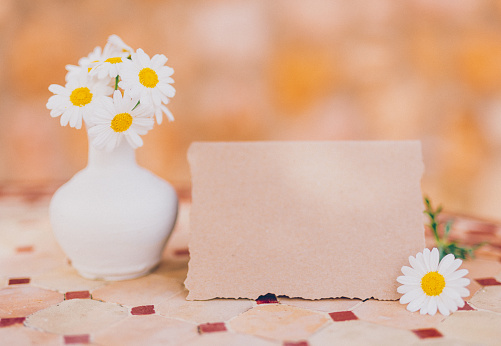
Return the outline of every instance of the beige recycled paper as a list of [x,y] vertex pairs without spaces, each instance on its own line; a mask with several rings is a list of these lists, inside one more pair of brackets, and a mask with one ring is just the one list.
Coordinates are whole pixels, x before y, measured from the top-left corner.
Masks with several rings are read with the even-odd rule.
[[337,142],[271,142],[193,143],[188,153],[192,177],[192,204],[190,220],[191,237],[189,246],[190,254],[189,270],[185,285],[189,291],[188,300],[204,300],[214,298],[255,298],[268,293],[310,299],[338,297],[391,300],[399,298],[396,279],[400,275],[400,268],[408,263],[408,256],[416,254],[424,249],[423,205],[420,183],[423,167],[420,141],[341,141]]

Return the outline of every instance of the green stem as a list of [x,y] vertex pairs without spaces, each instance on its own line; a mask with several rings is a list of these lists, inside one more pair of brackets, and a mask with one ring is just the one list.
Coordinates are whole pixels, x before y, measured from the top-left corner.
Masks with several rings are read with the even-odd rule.
[[119,78],[118,74],[115,79],[115,90],[119,89],[118,88]]

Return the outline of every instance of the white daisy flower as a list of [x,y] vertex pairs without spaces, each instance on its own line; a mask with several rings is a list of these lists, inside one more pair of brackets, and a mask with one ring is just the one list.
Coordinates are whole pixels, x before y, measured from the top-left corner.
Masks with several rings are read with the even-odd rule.
[[91,79],[86,71],[82,70],[79,73],[74,75],[64,87],[56,84],[49,85],[49,90],[55,94],[50,97],[46,106],[51,111],[50,114],[53,117],[61,116],[60,121],[62,126],[70,125],[70,127],[81,129],[83,119],[89,125],[91,124],[90,117],[93,111],[103,98],[112,93],[113,89],[102,82]]
[[101,107],[95,110],[93,118],[94,126],[88,129],[88,133],[92,139],[92,143],[96,148],[105,150],[110,152],[119,145],[124,137],[133,149],[143,145],[143,141],[139,135],[143,135],[153,128],[154,122],[151,108],[140,104],[136,107],[139,99],[131,97],[127,91],[122,95],[120,91],[116,90],[113,95],[113,99],[108,97],[104,99]]
[[91,64],[92,69],[90,72],[92,76],[97,76],[100,80],[107,77],[116,78],[119,73],[119,67],[122,62],[130,56],[133,52],[132,48],[127,45],[116,35],[111,35],[108,39],[108,41],[99,60],[95,61]]
[[170,98],[175,95],[175,90],[171,83],[175,82],[170,76],[173,74],[174,70],[168,66],[164,66],[168,59],[164,55],[158,54],[150,58],[142,49],[138,49],[137,52],[131,55],[131,60],[128,59],[121,64],[120,74],[121,80],[119,83],[120,88],[131,91],[131,95],[140,99],[141,104],[152,105],[155,109],[156,120],[159,125],[162,121],[162,113],[166,114],[170,121],[174,119],[166,107],[161,107],[162,104],[167,104]]
[[421,314],[425,314],[434,315],[438,311],[444,315],[448,315],[452,312],[456,311],[459,307],[463,307],[465,303],[462,297],[466,297],[470,294],[467,288],[471,280],[463,277],[469,272],[465,269],[456,270],[462,265],[462,260],[456,258],[451,254],[446,255],[439,263],[439,252],[437,248],[433,248],[431,252],[429,249],[424,249],[423,253],[418,253],[415,258],[410,255],[409,260],[412,267],[403,266],[401,270],[404,275],[397,278],[397,281],[403,285],[398,287],[397,292],[404,294],[400,299],[400,304],[408,304],[407,309],[412,312],[419,310]]
[[118,36],[114,34],[109,36],[107,43],[107,47],[109,47],[113,54],[114,54],[118,55],[122,53],[128,53],[127,57],[128,56],[134,52],[134,51],[131,47],[124,43],[122,39]]
[[101,47],[97,46],[88,56],[80,58],[78,62],[78,66],[72,65],[66,65],[67,73],[65,78],[66,82],[68,82],[73,79],[84,70],[90,72],[91,68],[91,64],[98,62],[102,60],[102,51]]

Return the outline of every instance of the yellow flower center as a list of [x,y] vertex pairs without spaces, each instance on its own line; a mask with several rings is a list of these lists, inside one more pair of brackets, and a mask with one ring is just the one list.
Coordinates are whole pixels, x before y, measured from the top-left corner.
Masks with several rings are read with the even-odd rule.
[[131,126],[132,122],[132,116],[128,113],[121,113],[116,115],[115,115],[111,122],[111,128],[116,132],[123,132],[125,131]]
[[421,287],[427,296],[437,296],[441,294],[445,286],[445,280],[443,276],[437,272],[428,272],[421,280]]
[[122,58],[120,57],[111,57],[113,58],[109,58],[104,61],[107,62],[108,62],[112,64],[120,63],[122,62]]
[[87,87],[81,87],[73,90],[70,96],[70,100],[74,106],[82,107],[90,103],[92,100],[93,95]]
[[149,68],[143,68],[139,73],[139,80],[142,85],[148,88],[154,88],[157,84],[159,82],[157,74],[153,69]]

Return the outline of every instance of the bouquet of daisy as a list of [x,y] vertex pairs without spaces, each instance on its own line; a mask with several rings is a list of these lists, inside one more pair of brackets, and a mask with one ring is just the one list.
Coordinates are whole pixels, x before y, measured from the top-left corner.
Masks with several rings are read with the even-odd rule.
[[155,121],[160,124],[165,114],[169,121],[174,121],[173,116],[166,106],[175,93],[171,76],[175,70],[165,65],[167,58],[160,53],[151,58],[141,49],[134,50],[123,42],[117,35],[110,35],[104,49],[97,47],[86,57],[79,59],[78,66],[67,65],[66,83],[65,87],[55,84],[50,85],[49,89],[54,95],[49,98],[47,105],[52,117],[60,117],[60,124],[80,129],[83,123],[87,126],[90,141],[96,148],[111,151],[120,144],[124,137],[133,149],[142,146],[143,142],[140,136],[152,129]]

